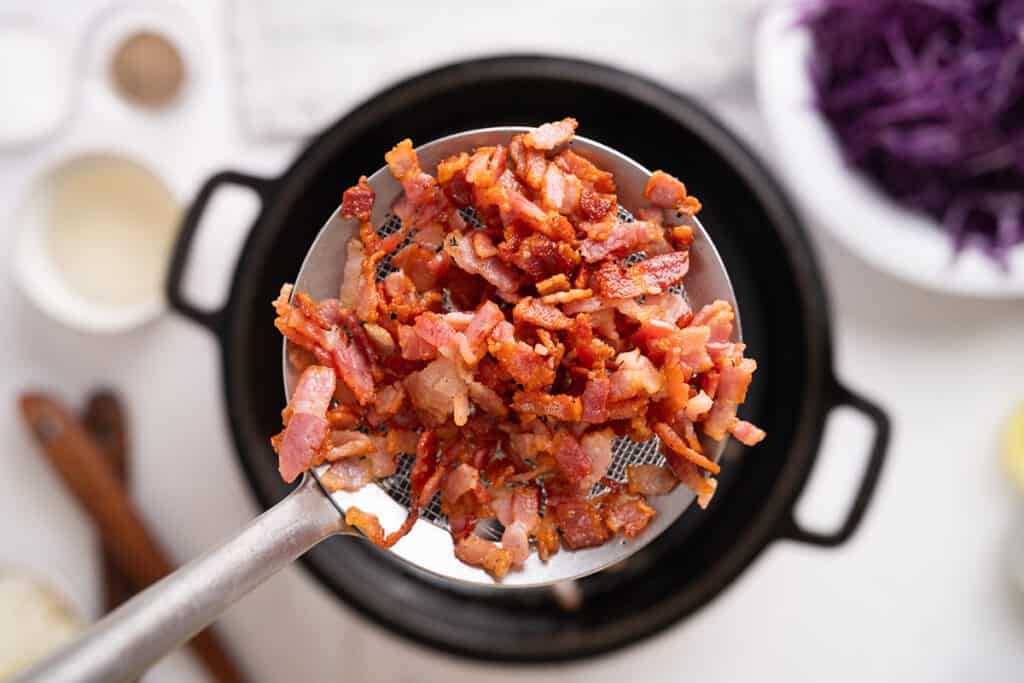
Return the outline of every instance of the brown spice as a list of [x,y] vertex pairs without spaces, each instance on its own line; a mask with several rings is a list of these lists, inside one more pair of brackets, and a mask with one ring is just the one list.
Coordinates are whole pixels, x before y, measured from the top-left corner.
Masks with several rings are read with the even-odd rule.
[[159,108],[170,104],[180,93],[185,77],[185,66],[179,51],[165,36],[149,31],[139,31],[124,39],[116,50],[111,65],[111,76],[118,93],[133,104],[145,107]]

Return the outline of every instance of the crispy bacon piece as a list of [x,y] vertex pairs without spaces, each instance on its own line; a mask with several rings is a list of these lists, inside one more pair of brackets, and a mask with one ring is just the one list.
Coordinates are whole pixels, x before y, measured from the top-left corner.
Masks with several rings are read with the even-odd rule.
[[702,390],[695,395],[689,398],[685,405],[685,411],[686,417],[692,421],[696,421],[711,409],[713,402],[711,398]]
[[672,241],[679,247],[682,248],[688,247],[693,243],[694,237],[692,228],[687,225],[679,225],[672,228],[670,233]]
[[608,401],[611,384],[610,379],[602,374],[588,379],[581,397],[582,410],[581,419],[587,423],[598,424],[606,422],[608,418]]
[[329,492],[344,491],[358,491],[374,479],[374,474],[371,462],[367,458],[353,457],[339,460],[333,464],[321,475],[320,482]]
[[464,462],[449,472],[443,481],[441,490],[444,497],[447,501],[453,503],[459,500],[462,496],[471,492],[478,492],[478,496],[483,494],[483,488],[481,484],[479,470],[471,465]]
[[414,431],[394,427],[389,429],[385,438],[384,449],[388,454],[396,456],[403,453],[414,453],[418,444],[420,434]]
[[675,474],[664,466],[652,464],[627,465],[627,489],[629,493],[645,495],[666,495],[674,489],[678,482]]
[[446,358],[438,358],[430,363],[422,370],[409,374],[404,381],[406,390],[412,405],[428,420],[428,424],[441,425],[451,416],[457,425],[464,425],[468,417],[469,407],[468,388],[454,360]]
[[516,304],[513,310],[513,319],[518,322],[527,322],[538,327],[550,330],[566,330],[572,325],[572,320],[556,307],[544,303],[532,297],[525,297]]
[[390,548],[407,533],[415,519],[410,517],[398,530],[386,535],[378,517],[372,513],[368,513],[355,506],[351,506],[346,511],[345,520],[347,524],[359,530],[373,543],[384,548]]
[[519,521],[514,521],[504,529],[501,542],[502,548],[508,552],[513,565],[520,566],[525,562],[529,554],[529,534],[524,524]]
[[705,476],[695,464],[666,449],[664,452],[668,463],[678,480],[697,495],[697,502],[702,509],[706,509],[717,487],[717,480]]
[[374,323],[369,323],[362,326],[368,339],[372,344],[378,356],[387,356],[393,354],[396,350],[396,345],[394,339],[388,330]]
[[284,481],[291,483],[300,474],[318,463],[322,457],[321,450],[329,429],[329,424],[326,417],[328,407],[335,389],[335,377],[330,368],[314,365],[304,370],[297,383],[289,405],[291,415],[276,449],[279,456],[279,470]]
[[534,348],[527,344],[514,338],[511,323],[504,321],[495,326],[488,340],[488,350],[498,362],[499,367],[527,390],[538,390],[553,384],[555,377],[555,367],[551,357],[538,354]]
[[654,224],[640,221],[623,223],[617,222],[603,239],[597,240],[590,238],[584,240],[580,246],[580,252],[584,260],[589,263],[595,263],[607,257],[623,257],[631,253],[641,250],[660,233],[660,228]]
[[747,421],[741,420],[737,420],[730,429],[730,433],[746,446],[754,446],[766,437],[766,432]]
[[464,237],[460,232],[451,233],[445,246],[446,251],[460,268],[469,274],[478,275],[501,291],[513,292],[519,288],[521,281],[519,274],[512,268],[497,257],[485,258],[478,256],[472,245],[472,237]]
[[[506,195],[508,200],[503,221],[506,225],[522,226],[537,233],[542,234],[552,240],[567,242],[573,240],[575,236],[575,229],[567,218],[554,209],[546,211],[517,190],[507,190]],[[563,196],[559,201],[565,201]]]
[[507,150],[502,144],[494,147],[481,147],[476,149],[470,159],[466,171],[466,180],[472,185],[487,187],[497,184],[505,170]]
[[398,325],[398,334],[399,346],[401,350],[402,357],[408,360],[416,360],[420,361],[431,360],[437,357],[437,347],[432,344],[417,333],[412,325]]
[[606,474],[612,459],[612,443],[614,434],[610,428],[586,433],[580,440],[580,445],[590,461],[590,470],[579,483],[580,490],[587,493],[594,484],[599,482]]
[[582,182],[574,175],[564,173],[556,164],[552,163],[546,168],[541,189],[541,199],[545,207],[566,216],[573,214],[579,209],[584,188]]
[[714,474],[719,474],[720,468],[717,464],[686,444],[683,440],[669,425],[660,422],[653,425],[653,430],[670,450],[696,465]]
[[492,506],[498,519],[505,527],[502,539],[502,547],[509,552],[513,565],[519,566],[527,559],[529,552],[529,535],[535,531],[539,524],[539,490],[534,486],[528,485],[512,489],[504,488],[492,490]]
[[517,412],[551,417],[563,421],[571,422],[580,420],[582,412],[582,406],[579,398],[562,394],[550,394],[538,391],[517,391],[513,396],[512,408]]
[[736,420],[737,403],[722,399],[716,398],[713,405],[702,425],[704,433],[716,440],[722,440],[732,428]]
[[674,327],[679,319],[691,311],[685,299],[681,295],[671,292],[666,292],[661,294],[646,295],[643,304],[634,299],[628,299],[618,303],[616,307],[619,312],[642,323],[654,320],[658,320]]
[[382,444],[378,444],[377,450],[367,456],[373,477],[377,479],[393,475],[397,470],[397,453],[390,452],[386,445]]
[[506,416],[508,412],[503,398],[495,391],[483,383],[472,380],[468,383],[468,390],[469,396],[473,403],[481,409],[490,414],[500,417]]
[[646,396],[639,396],[635,398],[609,403],[607,407],[608,413],[608,420],[612,421],[617,420],[630,420],[634,418],[643,416],[646,412],[649,404],[649,398]]
[[439,162],[437,172],[437,180],[448,199],[458,206],[468,206],[472,200],[472,189],[466,177],[467,169],[470,162],[470,156],[465,152],[460,153]]
[[601,511],[605,523],[612,533],[622,532],[626,537],[635,537],[644,529],[655,514],[654,509],[647,505],[642,497],[624,492],[614,492],[607,495],[602,502]]
[[577,119],[566,117],[559,121],[542,125],[523,136],[523,144],[529,148],[539,150],[551,150],[571,140],[578,125]]
[[391,384],[383,386],[377,393],[371,410],[367,411],[366,420],[372,426],[378,426],[399,412],[405,402],[406,393],[403,385],[399,380]]
[[361,432],[349,430],[337,430],[332,433],[330,439],[331,445],[324,458],[331,463],[344,459],[372,454],[376,451],[376,446],[368,435]]
[[574,550],[601,545],[609,538],[609,532],[599,512],[590,501],[583,499],[571,499],[554,505],[555,514],[565,542],[570,549]]
[[359,239],[354,238],[348,241],[346,248],[347,254],[343,274],[343,278],[339,298],[341,304],[346,307],[354,309],[358,305],[360,291],[362,284],[362,265],[365,255],[363,245]]
[[601,296],[607,299],[623,299],[639,297],[645,293],[640,286],[626,271],[622,266],[615,262],[605,261],[598,266],[592,275],[594,287]]
[[578,487],[591,475],[594,465],[590,454],[572,434],[566,431],[559,431],[555,437],[555,460],[561,473],[568,482]]
[[595,241],[601,241],[607,239],[610,235],[612,231],[619,222],[617,217],[608,216],[599,221],[581,221],[578,227],[586,234],[588,239]]
[[533,279],[549,278],[556,275],[569,273],[580,262],[580,256],[572,246],[564,242],[556,242],[541,234],[533,234],[523,238],[517,238],[503,242],[498,246],[500,258],[522,270]]
[[687,379],[692,371],[700,373],[710,370],[714,365],[707,351],[707,347],[710,330],[705,326],[693,326],[681,329],[659,320],[651,320],[641,325],[631,340],[639,347],[656,363],[663,363],[671,351],[676,364],[687,368]]
[[385,541],[383,529],[377,516],[363,511],[357,507],[353,506],[346,509],[346,524],[360,530],[370,540],[378,545],[383,545]]
[[392,208],[404,223],[413,226],[424,226],[437,219],[449,206],[447,199],[434,178],[421,170],[418,157],[408,138],[399,143],[385,155],[385,160],[392,175],[402,184],[405,196]]
[[610,378],[610,390],[608,398],[611,402],[617,402],[643,395],[652,396],[661,392],[664,387],[664,379],[662,375],[646,356],[642,355],[638,349],[619,354],[616,358],[617,368]]
[[357,185],[349,188],[344,193],[341,208],[342,216],[346,218],[355,218],[362,222],[370,221],[376,194],[374,190],[368,185],[366,176],[361,176]]
[[454,328],[448,316],[442,316],[432,312],[424,312],[416,318],[413,328],[418,335],[437,349],[438,354],[449,359],[454,359],[460,356],[472,358],[472,354],[468,347],[468,341],[465,335]]
[[745,401],[747,391],[752,379],[752,375],[757,366],[753,359],[742,359],[737,365],[724,367],[720,371],[720,377],[715,400],[726,400],[741,403]]
[[433,291],[447,276],[452,260],[446,253],[437,251],[437,247],[430,247],[415,240],[403,248],[391,257],[391,265],[399,269],[414,284],[414,300],[419,293],[423,293],[429,298]]
[[601,364],[607,359],[613,356],[615,352],[613,348],[603,341],[594,336],[590,316],[585,313],[581,313],[574,318],[572,327],[569,329],[567,339],[570,348],[574,350],[579,363],[588,368],[594,368]]
[[542,561],[546,561],[559,550],[561,544],[561,540],[558,534],[557,527],[552,514],[546,514],[541,517],[535,532],[535,544],[539,555]]
[[612,174],[599,168],[586,158],[581,156],[570,149],[565,149],[555,157],[554,162],[563,170],[574,175],[584,181],[591,184],[596,191],[602,193],[614,193],[616,189]]
[[340,341],[341,334],[334,347],[335,369],[341,378],[356,397],[361,405],[367,405],[373,401],[375,393],[368,359],[363,350],[353,343],[344,343]]
[[537,282],[535,286],[539,294],[546,296],[550,294],[568,291],[572,288],[568,279],[564,273],[558,273],[539,282]]
[[344,405],[339,405],[327,412],[327,419],[332,429],[348,429],[356,426],[360,423],[361,419],[360,415],[350,406]]
[[695,314],[689,325],[694,326],[707,326],[709,330],[709,342],[727,342],[731,337],[735,315],[730,304],[724,301],[718,300],[705,306]]
[[368,359],[362,350],[347,340],[345,332],[324,320],[317,307],[307,295],[300,292],[295,295],[295,304],[290,303],[291,285],[284,285],[274,305],[278,315],[274,322],[278,330],[292,342],[311,352],[318,363],[332,367],[363,406],[373,401],[374,387]]
[[498,306],[491,301],[487,301],[479,307],[467,327],[464,334],[472,357],[465,360],[473,366],[483,357],[487,349],[487,339],[491,332],[498,323],[506,321],[504,315]]
[[[757,363],[752,359],[742,359],[735,365],[728,365],[719,371],[714,392],[714,403],[702,425],[705,433],[712,438],[718,440],[724,439],[727,433],[732,432],[737,422],[736,413],[739,403],[745,400],[746,393]],[[757,433],[742,426],[740,430],[746,439],[758,442]]]
[[681,281],[686,274],[689,266],[688,252],[671,252],[648,258],[636,264],[629,269],[630,276],[639,283],[642,293],[647,294],[660,294],[670,286]]
[[584,218],[590,221],[600,221],[611,220],[615,218],[617,213],[616,209],[617,203],[614,195],[601,194],[587,189],[583,189],[580,196],[579,205],[579,210]]
[[483,568],[496,578],[500,579],[507,573],[512,563],[511,553],[495,543],[476,536],[471,535],[455,543],[455,555],[462,561],[469,565]]
[[696,214],[701,208],[700,202],[694,197],[688,195],[685,185],[675,177],[659,170],[654,172],[649,179],[644,191],[644,196],[656,206],[662,208],[675,210],[690,216]]
[[410,487],[413,505],[410,510],[410,517],[416,509],[427,505],[440,486],[439,468],[437,467],[438,441],[436,432],[430,430],[422,433],[417,440],[415,459],[410,475]]
[[474,251],[479,258],[484,259],[497,256],[498,252],[497,248],[487,233],[483,231],[474,231],[471,236],[472,240],[472,244]]
[[536,190],[540,188],[548,164],[544,152],[526,146],[523,141],[524,135],[517,135],[512,138],[509,147],[509,153],[516,177],[528,186]]
[[590,289],[571,289],[573,290],[552,293],[541,297],[541,303],[550,305],[570,303],[575,301],[592,297],[594,292]]

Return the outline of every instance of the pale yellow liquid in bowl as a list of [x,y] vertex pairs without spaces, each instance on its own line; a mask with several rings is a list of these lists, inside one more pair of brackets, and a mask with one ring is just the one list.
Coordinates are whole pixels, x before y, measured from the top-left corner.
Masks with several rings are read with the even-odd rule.
[[55,266],[69,288],[85,299],[104,306],[117,307],[133,306],[157,299],[161,294],[171,251],[181,215],[179,204],[163,182],[143,167],[124,158],[102,155],[88,155],[57,168],[50,181],[46,211],[47,245]]

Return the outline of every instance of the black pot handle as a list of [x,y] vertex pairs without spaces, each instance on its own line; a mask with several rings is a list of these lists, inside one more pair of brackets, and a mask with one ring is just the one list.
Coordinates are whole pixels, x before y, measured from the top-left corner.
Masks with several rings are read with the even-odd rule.
[[183,280],[193,239],[207,204],[220,185],[233,184],[250,189],[256,193],[262,205],[266,206],[272,190],[273,181],[233,171],[223,171],[209,178],[202,187],[186,213],[175,244],[166,284],[167,298],[170,305],[174,310],[216,334],[220,331],[225,307],[215,310],[202,310],[185,299],[182,290]]
[[862,519],[873,494],[880,476],[887,451],[891,428],[889,417],[876,405],[835,382],[834,395],[829,411],[843,405],[862,412],[873,423],[875,433],[868,460],[857,494],[842,526],[833,533],[824,533],[805,530],[797,523],[792,507],[779,533],[780,537],[823,547],[835,547],[845,542],[853,535]]

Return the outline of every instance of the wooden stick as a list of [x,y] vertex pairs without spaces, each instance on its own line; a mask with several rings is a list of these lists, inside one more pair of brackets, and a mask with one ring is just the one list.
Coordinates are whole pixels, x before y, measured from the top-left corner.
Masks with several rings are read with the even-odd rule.
[[[90,397],[83,415],[83,422],[102,450],[112,470],[126,491],[129,490],[129,454],[125,418],[118,399],[111,392],[99,391]],[[106,609],[109,613],[132,596],[135,592],[129,580],[117,566],[108,543],[102,541],[102,566]]]
[[[140,587],[147,586],[169,573],[172,568],[161,548],[147,530],[138,511],[122,486],[99,446],[78,420],[53,399],[40,394],[26,394],[19,401],[23,416],[39,440],[50,462],[95,522],[110,551],[110,557],[119,569]],[[224,683],[237,683],[245,679],[210,628],[194,637],[189,643],[215,679]]]

